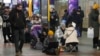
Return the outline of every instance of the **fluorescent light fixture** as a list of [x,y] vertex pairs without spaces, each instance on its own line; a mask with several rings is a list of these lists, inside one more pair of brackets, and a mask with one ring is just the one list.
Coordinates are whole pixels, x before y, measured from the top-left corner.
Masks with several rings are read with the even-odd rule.
[[11,3],[11,0],[3,0],[4,3]]

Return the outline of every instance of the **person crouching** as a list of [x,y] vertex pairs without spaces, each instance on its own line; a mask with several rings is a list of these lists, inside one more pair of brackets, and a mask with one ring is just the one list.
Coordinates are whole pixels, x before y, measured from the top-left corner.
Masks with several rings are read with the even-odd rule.
[[55,54],[56,54],[55,51],[57,47],[58,49],[58,44],[57,39],[58,38],[54,37],[54,32],[50,30],[48,32],[48,36],[49,37],[45,38],[44,43],[44,48],[43,52],[50,55]]
[[64,38],[67,40],[65,42],[67,47],[67,51],[70,52],[78,52],[78,45],[79,41],[77,37],[77,31],[75,29],[72,24],[69,24],[67,29],[65,31]]

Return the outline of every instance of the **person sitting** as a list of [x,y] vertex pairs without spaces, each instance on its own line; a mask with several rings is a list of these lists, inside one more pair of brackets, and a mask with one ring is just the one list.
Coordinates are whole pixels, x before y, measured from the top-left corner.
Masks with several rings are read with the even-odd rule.
[[[68,47],[68,51],[67,49],[68,52],[74,51],[77,52],[78,50],[78,45],[79,41],[77,37],[77,31],[75,30],[75,26],[74,28],[72,24],[69,24],[68,27],[65,32],[64,37],[66,40],[65,42],[67,47]],[[73,50],[74,46],[76,48]]]
[[45,38],[44,43],[44,48],[43,52],[47,54],[48,54],[50,50],[54,50],[54,53],[57,47],[58,49],[58,44],[57,39],[58,38],[54,37],[54,32],[50,30],[48,32],[48,36],[49,37]]

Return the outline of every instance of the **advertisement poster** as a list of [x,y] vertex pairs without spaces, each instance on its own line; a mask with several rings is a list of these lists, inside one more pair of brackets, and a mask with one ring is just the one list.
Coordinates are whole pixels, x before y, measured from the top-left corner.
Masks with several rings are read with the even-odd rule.
[[33,11],[34,14],[39,14],[40,12],[40,0],[33,0],[33,9],[34,13]]
[[69,0],[69,4],[68,2],[69,6],[69,14],[71,14],[73,10],[73,9],[77,9],[78,7],[78,0]]

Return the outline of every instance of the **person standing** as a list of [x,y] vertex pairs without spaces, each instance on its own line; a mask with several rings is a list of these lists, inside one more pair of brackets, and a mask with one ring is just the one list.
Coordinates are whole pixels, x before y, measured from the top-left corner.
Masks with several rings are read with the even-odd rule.
[[82,30],[83,26],[82,28],[83,24],[83,20],[84,14],[83,9],[82,11],[80,6],[79,6],[77,11],[78,19],[77,17],[78,23],[79,32],[80,34],[80,38],[82,35]]
[[[4,12],[4,14],[2,16],[3,20],[2,31],[3,31],[4,43],[7,43],[12,40],[11,39],[10,33],[12,32],[10,32],[11,30],[10,26],[11,26],[9,19],[9,11],[10,13],[9,7],[5,7]],[[8,39],[10,40],[7,40],[6,36],[8,36]]]
[[66,23],[68,20],[68,10],[66,8],[64,11],[64,15],[62,17],[62,23]]
[[10,18],[9,16],[10,20],[13,30],[14,37],[15,43],[15,47],[16,55],[20,55],[22,53],[22,49],[24,44],[25,37],[24,32],[26,25],[26,21],[24,13],[22,10],[22,5],[21,4],[17,4],[15,9],[12,10],[10,14]]
[[93,27],[94,29],[94,33],[93,44],[93,48],[97,48],[99,36],[99,20],[98,22],[99,18],[99,12],[98,8],[100,7],[96,6],[93,6],[93,8],[92,8],[90,13],[89,16],[89,27]]
[[50,25],[51,31],[52,29],[55,33],[55,26],[56,28],[59,24],[59,18],[57,12],[53,7],[50,13]]

